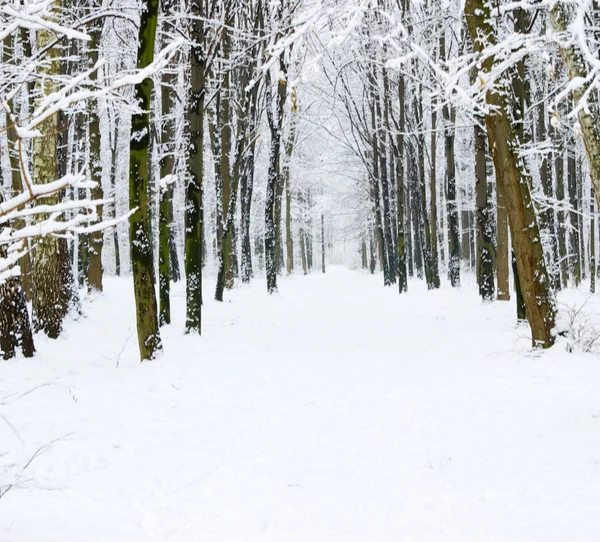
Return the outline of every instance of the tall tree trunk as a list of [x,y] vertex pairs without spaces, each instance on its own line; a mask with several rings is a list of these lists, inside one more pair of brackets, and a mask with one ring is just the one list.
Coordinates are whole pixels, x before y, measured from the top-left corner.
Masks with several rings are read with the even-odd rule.
[[496,263],[497,287],[497,300],[510,301],[509,268],[509,254],[510,250],[509,245],[508,217],[500,182],[498,180],[498,176],[496,176],[496,195],[497,217],[497,249],[495,261]]
[[[97,183],[91,191],[91,199],[102,199],[104,196],[102,184],[101,146],[100,123],[100,113],[97,100],[89,100],[89,143],[90,147],[89,156],[89,168],[91,180]],[[103,291],[103,277],[102,254],[104,242],[104,234],[101,230],[90,234],[88,239],[89,247],[89,257],[87,273],[88,291]],[[89,65],[94,66],[98,60],[102,29],[101,24],[98,20],[93,25],[90,34],[91,38],[89,54]],[[98,9],[102,8],[102,1],[94,0],[92,9]],[[97,206],[98,221],[102,221],[102,206]],[[97,79],[98,71],[93,71],[90,77],[93,84]]]
[[[117,218],[116,197],[116,180],[118,156],[118,139],[119,129],[118,120],[119,116],[117,110],[114,113],[114,126],[109,127],[109,140],[111,156],[110,183],[113,200],[113,218]],[[113,228],[113,238],[115,262],[115,274],[120,277],[121,271],[120,252],[118,227]]]
[[427,204],[427,199],[425,177],[425,152],[426,142],[423,127],[423,101],[422,88],[418,89],[418,98],[415,99],[415,117],[418,123],[421,127],[417,138],[418,154],[418,177],[420,200],[420,226],[422,241],[422,251],[423,255],[425,276],[428,289],[434,289],[439,287],[439,277],[436,270],[433,265],[431,232]]
[[[549,347],[554,343],[553,331],[555,323],[556,307],[545,263],[538,225],[530,192],[530,180],[522,160],[517,156],[518,141],[510,121],[510,106],[506,85],[500,88],[489,90],[485,99],[493,111],[485,116],[489,143],[493,153],[498,182],[505,198],[512,237],[512,242],[517,262],[518,273],[524,296],[527,316],[532,332],[532,342],[534,346]],[[491,22],[490,4],[485,0],[467,0],[465,6],[466,20],[476,53],[481,53],[488,47],[494,47],[497,42],[496,31]],[[481,62],[481,71],[485,74],[489,73],[497,66],[495,56],[488,56]]]
[[399,293],[406,292],[408,283],[406,251],[405,226],[405,202],[406,198],[405,189],[404,150],[405,110],[405,83],[403,74],[400,72],[398,84],[399,106],[399,130],[396,143],[397,152],[396,165],[396,188],[398,241],[397,239],[398,251],[398,275]]
[[[444,127],[445,139],[446,173],[447,213],[448,227],[448,245],[449,249],[448,268],[448,273],[451,284],[454,288],[460,286],[460,237],[456,187],[456,174],[454,149],[455,135],[455,110],[450,105],[446,104],[443,108]],[[440,59],[446,60],[446,37],[444,31],[441,36],[439,45],[440,55]]]
[[190,5],[191,22],[190,36],[193,43],[190,51],[191,77],[186,116],[189,135],[189,148],[187,160],[188,180],[185,196],[185,263],[186,285],[186,332],[201,334],[202,279],[203,212],[202,205],[204,110],[205,92],[206,60],[204,56],[205,39],[203,18],[205,14],[203,8],[202,0],[191,0]]
[[[559,259],[556,224],[554,206],[547,203],[540,217],[540,228],[545,231],[550,243],[550,260],[552,264],[550,271],[552,286],[555,291],[559,290],[561,286]],[[553,197],[552,174],[550,161],[548,156],[545,152],[541,157],[540,170],[540,176],[542,187],[545,196],[550,201]],[[547,119],[546,106],[543,101],[538,107],[538,139],[541,143],[546,140],[548,135],[547,130]]]
[[[17,348],[21,347],[22,352],[25,357],[32,357],[35,351],[25,293],[22,287],[21,275],[10,278],[0,285],[0,354],[6,359],[14,358]],[[17,134],[10,115],[7,110],[6,117],[7,152],[9,160],[11,180],[11,186],[15,195],[22,192],[22,184],[20,175],[18,154],[15,147]],[[8,64],[14,62],[13,37],[8,35],[3,44],[3,63]],[[22,268],[24,262],[29,263],[29,254],[19,260],[19,264]],[[6,257],[6,248],[0,244],[0,257]],[[12,111],[13,104],[11,99],[7,104],[8,109]],[[16,229],[20,229],[24,226],[22,222],[14,225]],[[0,204],[2,201],[2,195],[0,190]]]
[[268,70],[265,75],[267,94],[267,114],[271,137],[270,153],[267,178],[267,184],[265,208],[265,261],[268,293],[273,293],[277,292],[277,281],[278,259],[277,214],[276,210],[279,186],[281,182],[280,175],[281,133],[283,124],[284,106],[287,93],[286,68],[284,62],[280,59],[280,70],[282,75],[277,84],[277,93],[273,112],[272,85],[271,75]]
[[219,90],[220,100],[218,111],[219,118],[218,123],[220,129],[218,150],[220,154],[219,158],[221,193],[221,219],[218,230],[220,234],[219,245],[219,267],[223,267],[223,273],[218,279],[217,283],[216,300],[223,301],[223,288],[232,288],[234,279],[233,267],[232,236],[233,227],[227,224],[233,197],[235,196],[232,185],[231,170],[231,145],[232,141],[231,124],[230,89],[230,69],[228,65],[231,46],[231,37],[228,29],[232,24],[232,17],[230,13],[226,18],[226,25],[223,29],[221,44],[222,77]]
[[431,97],[431,126],[430,149],[431,162],[430,169],[430,225],[431,239],[430,243],[431,257],[431,264],[433,276],[433,284],[436,289],[440,287],[438,255],[438,234],[437,223],[438,219],[437,204],[437,131],[437,113],[436,109],[437,105],[437,100]]
[[[252,262],[252,252],[250,231],[251,213],[251,207],[254,179],[254,162],[255,150],[254,129],[250,129],[253,139],[247,151],[246,165],[243,170],[241,178],[241,240],[242,244],[241,251],[241,277],[243,283],[249,283],[253,275]],[[254,122],[251,126],[255,127]]]
[[[291,204],[292,200],[291,179],[290,171],[292,155],[294,148],[296,137],[296,115],[294,112],[290,124],[290,131],[286,145],[286,159],[283,168],[283,175],[285,186],[286,212],[285,220],[286,238],[286,266],[288,275],[293,273],[294,267],[294,249],[292,233],[292,227]],[[293,89],[293,97],[295,102],[295,88]],[[293,109],[297,108],[294,102]]]
[[[6,112],[5,120],[6,124],[7,146],[8,162],[10,167],[11,177],[10,185],[14,194],[21,193],[23,189],[18,152],[16,147],[17,137],[16,129],[11,118],[10,114]],[[25,254],[19,261],[20,273],[18,280],[23,291],[26,301],[32,300],[32,270],[31,253],[27,250]],[[14,45],[15,41],[11,34],[4,39],[3,48],[3,63],[10,64],[16,62]],[[15,229],[20,229],[27,224],[23,219],[15,222]],[[14,105],[13,100],[8,100],[7,105],[9,110],[13,112]],[[29,34],[23,30],[21,37],[28,40]],[[22,242],[27,249],[29,244],[27,238]],[[31,84],[26,88],[33,91],[34,87]],[[26,44],[22,44],[23,49],[27,50]]]
[[[514,95],[512,106],[512,116],[514,132],[517,146],[517,156],[521,146],[522,146],[530,141],[530,133],[525,131],[525,108],[529,101],[529,86],[526,80],[525,73],[525,59],[521,58],[517,63],[513,71],[511,82],[512,88]],[[521,281],[515,255],[513,242],[512,258],[514,282],[516,297],[517,320],[522,321],[526,320],[526,309],[524,297],[521,287]],[[514,13],[514,28],[516,33],[527,33],[529,25],[529,18],[527,13],[521,8],[517,8]]]
[[[152,86],[152,80],[147,78],[135,86],[135,98],[142,110],[132,116],[132,134],[130,144],[130,209],[139,208],[130,218],[131,244],[131,257],[136,307],[138,341],[141,361],[155,358],[162,350],[162,346],[158,323],[158,316],[155,286],[155,276],[150,225],[150,212],[148,196],[148,150],[150,138],[150,117]],[[159,4],[158,0],[145,0],[143,4],[144,8],[141,12],[137,58],[137,69],[144,69],[153,61],[156,30]]]
[[[33,327],[35,331],[42,331],[51,338],[57,338],[61,333],[64,319],[69,311],[75,290],[69,262],[68,244],[65,238],[47,236],[39,239],[34,249],[33,268],[33,296],[32,300],[33,316]],[[44,136],[35,139],[33,145],[33,175],[35,184],[45,184],[55,181],[59,173],[58,132],[58,115],[54,115],[37,127]],[[60,72],[60,48],[52,47],[46,55],[47,62],[40,70],[42,77],[39,86],[40,100],[57,89],[54,79]],[[46,29],[37,31],[37,44],[39,49],[46,47],[54,41],[54,34]],[[57,194],[49,198],[45,198],[42,204],[58,204],[63,194]],[[48,218],[42,214],[39,219]]]
[[376,110],[379,121],[376,132],[379,149],[378,154],[380,164],[379,168],[380,172],[381,189],[384,217],[385,237],[387,250],[389,270],[389,279],[391,284],[395,284],[397,276],[397,250],[394,241],[394,235],[392,232],[392,225],[391,196],[388,169],[388,144],[387,137],[389,130],[389,110],[388,103],[389,87],[387,73],[383,67],[382,71],[383,89],[383,95],[380,94],[376,83],[374,81],[374,88],[376,103]]
[[574,145],[574,141],[570,140],[570,147],[567,152],[568,189],[570,209],[569,216],[570,223],[569,264],[569,270],[576,287],[581,283],[581,269],[579,249],[579,234],[578,211],[577,185],[578,181],[577,176],[577,169]]
[[[159,325],[166,325],[171,323],[170,291],[171,266],[177,265],[177,256],[171,261],[172,244],[173,194],[173,179],[175,156],[175,129],[173,116],[175,109],[175,87],[177,83],[177,73],[172,70],[165,69],[162,75],[161,86],[161,142],[160,165],[160,181],[168,180],[167,186],[160,189],[159,218],[159,248],[158,252],[159,284]],[[170,14],[174,6],[172,0],[162,0],[163,26],[163,35],[169,26],[163,22]]]
[[568,261],[566,237],[566,218],[564,208],[565,194],[564,171],[564,142],[561,141],[558,128],[553,128],[552,132],[554,160],[554,165],[556,184],[556,197],[558,201],[557,221],[558,253],[560,276],[560,280],[562,288],[566,288],[568,284]]
[[493,301],[495,292],[493,260],[494,248],[492,238],[491,209],[488,200],[486,161],[486,147],[485,132],[482,126],[485,119],[477,115],[475,119],[474,133],[475,151],[476,202],[477,216],[477,258],[476,267],[479,290],[480,295],[484,301]]
[[381,163],[379,155],[380,151],[378,133],[378,118],[376,104],[378,99],[375,90],[375,80],[373,74],[369,75],[370,92],[371,96],[370,101],[371,125],[372,132],[371,139],[372,166],[371,179],[371,193],[374,209],[376,233],[381,265],[383,270],[384,285],[388,286],[392,284],[390,273],[389,243],[387,241],[385,219],[386,215],[382,200],[380,181],[380,169]]

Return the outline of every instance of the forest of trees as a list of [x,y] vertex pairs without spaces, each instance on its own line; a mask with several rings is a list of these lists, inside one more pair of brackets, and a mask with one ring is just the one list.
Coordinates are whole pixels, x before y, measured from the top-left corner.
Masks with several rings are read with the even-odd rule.
[[[4,0],[0,6],[0,158],[0,349],[4,358],[35,354],[34,333],[59,338],[67,315],[81,311],[82,292],[101,292],[106,275],[133,277],[140,359],[152,359],[162,350],[161,327],[171,322],[171,283],[185,283],[185,332],[201,334],[203,295],[222,301],[235,284],[264,279],[268,293],[276,293],[279,276],[326,271],[326,255],[334,249],[336,227],[350,239],[352,264],[383,276],[383,284],[407,292],[410,277],[422,278],[429,289],[461,286],[461,274],[473,272],[484,302],[514,300],[517,319],[528,321],[534,347],[550,347],[556,338],[556,291],[588,280],[593,293],[599,268],[595,256],[600,228],[595,219],[600,196],[600,8],[596,0],[490,2],[442,0],[54,0]],[[322,189],[331,173],[337,181],[335,199]],[[203,289],[203,274],[217,277],[215,292]],[[321,153],[339,157],[338,162],[319,163]]]

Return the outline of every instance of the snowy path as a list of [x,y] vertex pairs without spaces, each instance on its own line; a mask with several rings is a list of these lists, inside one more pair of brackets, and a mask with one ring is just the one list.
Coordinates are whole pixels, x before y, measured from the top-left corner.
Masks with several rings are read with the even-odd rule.
[[[31,361],[0,362],[0,415],[10,422],[18,435],[0,418],[0,485],[15,484],[0,500],[0,541],[277,541],[528,541],[594,541],[600,539],[600,360],[588,355],[567,355],[559,344],[551,353],[531,354],[525,329],[513,327],[512,304],[481,305],[473,288],[426,293],[420,284],[411,284],[411,293],[401,297],[380,287],[380,279],[334,269],[331,273],[283,281],[279,297],[267,298],[262,282],[232,292],[230,303],[207,302],[203,339],[183,336],[181,318],[164,331],[165,355],[159,362],[137,364],[130,281],[109,279],[106,295],[85,306],[87,317],[68,325],[68,342],[38,339],[39,355]],[[184,303],[179,290],[172,310],[181,316]],[[23,472],[22,467],[42,447],[41,451]],[[19,395],[40,385],[39,389],[17,400]]]

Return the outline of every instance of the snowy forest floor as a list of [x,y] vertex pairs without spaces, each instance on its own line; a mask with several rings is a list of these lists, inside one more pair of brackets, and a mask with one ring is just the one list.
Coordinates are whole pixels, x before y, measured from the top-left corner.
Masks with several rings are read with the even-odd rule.
[[[138,364],[131,280],[107,278],[105,294],[84,305],[85,316],[69,323],[64,337],[54,342],[37,336],[38,355],[32,360],[0,361],[0,494],[13,484],[0,500],[0,541],[57,541],[323,541],[596,541],[600,533],[600,359],[592,354],[567,354],[563,338],[550,352],[532,352],[527,327],[514,325],[514,302],[482,305],[473,284],[427,293],[421,283],[412,282],[407,296],[381,287],[381,278],[333,268],[328,273],[282,280],[278,296],[268,297],[262,280],[228,293],[229,302],[219,304],[211,300],[212,284],[206,285],[203,338],[182,335],[184,302],[182,286],[176,286],[173,302],[174,323],[163,330],[165,353],[159,361]],[[562,303],[582,304],[587,294],[573,291],[563,294]],[[589,313],[600,313],[596,296],[585,306]]]

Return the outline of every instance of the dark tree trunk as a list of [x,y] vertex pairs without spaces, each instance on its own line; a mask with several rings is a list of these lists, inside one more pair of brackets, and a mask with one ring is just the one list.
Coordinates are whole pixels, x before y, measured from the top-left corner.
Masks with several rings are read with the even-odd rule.
[[[172,267],[178,265],[176,249],[173,260],[171,256],[174,248],[172,226],[173,214],[173,178],[176,146],[175,145],[175,129],[173,116],[175,108],[175,87],[177,83],[177,73],[166,68],[162,73],[161,86],[161,131],[160,176],[161,181],[168,180],[167,187],[160,189],[159,214],[159,244],[158,248],[159,290],[159,325],[171,324],[170,288],[171,272]],[[162,7],[163,21],[170,15],[173,5],[172,0],[162,0]],[[163,31],[167,31],[168,25],[163,23]]]
[[[152,254],[152,241],[150,227],[150,213],[148,195],[149,176],[148,171],[148,151],[150,139],[150,117],[152,86],[152,80],[148,77],[135,86],[135,97],[142,111],[132,116],[132,135],[130,143],[130,209],[139,209],[130,217],[131,245],[131,256],[136,306],[138,341],[141,361],[152,359],[162,351],[162,346],[159,329],[155,284],[154,262]],[[141,14],[137,58],[137,69],[143,69],[153,61],[156,30],[159,4],[158,0],[145,0]]]
[[[89,105],[89,128],[89,168],[91,180],[97,183],[91,191],[91,198],[101,200],[104,196],[102,184],[101,149],[100,118],[97,100],[90,100]],[[88,240],[89,257],[87,272],[88,291],[103,291],[103,277],[102,254],[104,242],[104,234],[101,230],[90,234]],[[102,28],[100,21],[94,23],[90,32],[91,40],[90,44],[89,61],[90,66],[94,66],[98,60]],[[102,8],[102,1],[94,0],[92,9],[98,9]],[[97,206],[98,221],[102,221],[102,206]],[[97,71],[93,71],[89,79],[94,83],[97,78]]]
[[189,135],[189,147],[187,163],[188,179],[185,196],[186,205],[185,214],[185,263],[186,285],[186,333],[201,333],[203,218],[202,200],[203,164],[203,135],[205,88],[204,28],[203,23],[204,12],[202,8],[202,0],[190,0],[190,11],[192,18],[190,33],[193,42],[190,53],[191,67],[187,115]]
[[486,138],[483,126],[485,119],[478,116],[475,119],[474,135],[475,149],[476,204],[477,212],[477,260],[476,265],[478,285],[480,295],[484,301],[493,301],[495,293],[493,259],[493,251],[491,209],[488,200],[486,157]]

